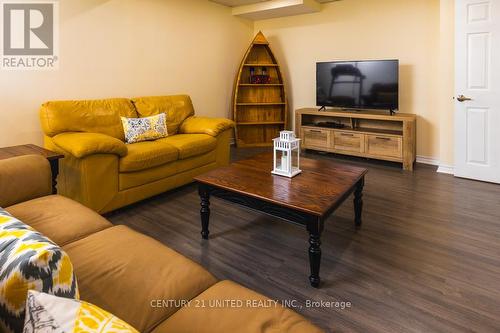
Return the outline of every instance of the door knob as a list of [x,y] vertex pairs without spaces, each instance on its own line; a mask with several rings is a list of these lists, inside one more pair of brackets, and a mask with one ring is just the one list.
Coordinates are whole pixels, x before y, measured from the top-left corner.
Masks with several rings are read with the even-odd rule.
[[469,98],[463,95],[459,95],[457,98],[458,101],[460,102],[469,101],[473,99],[471,98]]

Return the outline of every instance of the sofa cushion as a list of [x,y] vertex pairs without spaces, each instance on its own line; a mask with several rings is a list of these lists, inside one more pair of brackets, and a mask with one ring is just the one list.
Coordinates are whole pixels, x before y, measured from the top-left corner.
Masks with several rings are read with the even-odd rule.
[[0,160],[0,206],[6,207],[18,203],[42,196],[48,195],[52,193],[52,189],[51,170],[50,165],[46,158],[39,155],[24,155]]
[[49,239],[0,208],[0,332],[10,332],[19,333],[23,332],[26,302],[28,290],[35,290],[70,298],[78,298],[78,291],[76,279],[71,261],[67,253]]
[[83,158],[90,155],[101,154],[114,154],[120,156],[125,156],[127,153],[127,148],[124,142],[116,138],[100,133],[65,132],[57,135],[52,138],[53,142],[56,146],[64,151],[64,156],[68,153],[77,158]]
[[234,122],[231,120],[223,118],[216,118],[200,117],[192,116],[187,119],[182,123],[178,133],[187,134],[207,134],[216,137],[221,133],[227,130],[234,128]]
[[124,141],[124,134],[120,116],[132,118],[137,117],[137,113],[131,101],[123,98],[116,98],[112,99],[90,100],[58,101],[52,101],[44,103],[40,110],[40,118],[43,131],[47,136],[52,137],[60,133],[67,132],[82,132],[101,133]]
[[14,205],[6,208],[8,212],[48,237],[57,244],[61,246],[112,226],[110,222],[92,210],[74,201],[62,196],[56,195],[49,195]]
[[155,141],[151,141],[139,142],[127,145],[128,148],[128,152],[126,156],[121,158],[119,164],[119,172],[132,172],[146,169],[158,166],[178,159],[178,150],[173,146],[167,143],[157,140]]
[[[191,301],[189,305],[182,308],[155,329],[152,333],[189,333],[193,332],[202,333],[216,332],[221,333],[267,333],[276,332],[301,333],[305,332],[312,333],[319,333],[323,332],[300,315],[286,308],[255,292],[230,281],[221,281],[207,290]],[[269,307],[259,306],[259,303],[269,305]],[[199,305],[206,305],[204,309],[200,309]]]
[[150,183],[164,179],[168,177],[175,177],[179,174],[194,169],[216,163],[216,155],[211,152],[204,154],[166,164],[156,167],[134,172],[123,172],[119,174],[119,190],[121,191]]
[[167,143],[173,146],[178,149],[179,153],[179,159],[185,159],[191,157],[200,155],[211,151],[215,149],[217,144],[217,139],[209,135],[205,134],[179,134],[172,136],[157,140],[158,142]]
[[186,95],[173,95],[171,96],[161,96],[143,97],[133,98],[132,100],[140,117],[146,117],[163,113],[167,115],[166,121],[169,135],[173,135],[177,133],[179,127],[184,120],[194,114],[194,109],[190,97]]
[[92,303],[110,312],[129,323],[141,332],[147,332],[178,310],[179,304],[173,304],[158,306],[156,300],[164,301],[175,300],[189,300],[195,297],[215,283],[216,279],[202,267],[153,239],[134,231],[126,226],[116,226],[107,229],[65,246],[64,248],[71,258],[79,281],[79,287],[81,299]]

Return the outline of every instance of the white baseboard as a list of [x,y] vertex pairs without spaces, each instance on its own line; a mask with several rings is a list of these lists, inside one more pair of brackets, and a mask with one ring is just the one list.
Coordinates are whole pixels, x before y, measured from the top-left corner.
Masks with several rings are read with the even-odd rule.
[[416,162],[419,163],[431,165],[435,165],[436,166],[440,165],[440,164],[439,160],[431,157],[423,156],[417,156],[416,158]]
[[[437,171],[435,171],[439,173],[450,174],[454,175],[454,166],[451,165],[441,164],[439,160],[435,158],[424,156],[417,156],[416,158],[416,162],[429,165],[438,166]],[[235,145],[235,139],[231,137],[230,142],[231,145]]]
[[454,167],[449,165],[441,164],[440,164],[437,170],[438,173],[442,173],[454,175]]
[[419,163],[431,165],[438,166],[437,171],[439,173],[452,174],[453,176],[454,172],[454,166],[445,164],[442,164],[438,159],[430,157],[424,156],[417,156],[416,160],[418,164]]

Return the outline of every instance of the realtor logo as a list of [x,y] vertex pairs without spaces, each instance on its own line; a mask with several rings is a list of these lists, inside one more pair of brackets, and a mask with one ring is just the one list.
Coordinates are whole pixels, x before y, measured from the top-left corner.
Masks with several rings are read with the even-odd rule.
[[58,1],[19,1],[14,0],[8,1],[0,1],[2,25],[1,42],[2,48],[0,68],[10,70],[49,70],[58,68]]

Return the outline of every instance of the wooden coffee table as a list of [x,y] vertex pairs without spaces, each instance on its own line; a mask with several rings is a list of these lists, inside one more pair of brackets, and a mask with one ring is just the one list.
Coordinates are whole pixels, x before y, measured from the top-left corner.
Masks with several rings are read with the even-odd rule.
[[208,239],[209,232],[210,200],[211,195],[278,217],[306,226],[309,236],[310,283],[314,287],[318,287],[320,283],[319,273],[321,256],[320,239],[325,220],[354,192],[355,227],[361,227],[362,218],[362,192],[364,184],[364,177],[368,170],[364,168],[347,165],[330,161],[301,158],[301,165],[302,173],[292,179],[271,174],[273,166],[272,154],[266,153],[222,167],[201,175],[195,178],[199,185],[199,193],[201,200],[201,212],[202,235],[203,239]]

